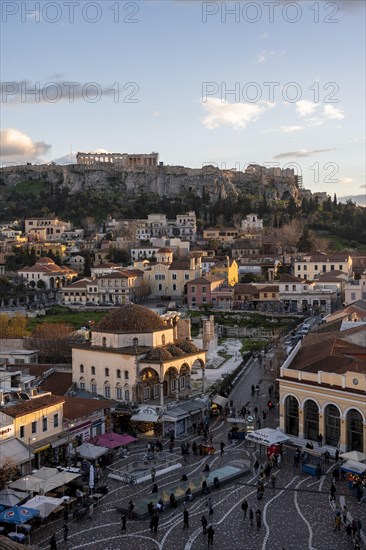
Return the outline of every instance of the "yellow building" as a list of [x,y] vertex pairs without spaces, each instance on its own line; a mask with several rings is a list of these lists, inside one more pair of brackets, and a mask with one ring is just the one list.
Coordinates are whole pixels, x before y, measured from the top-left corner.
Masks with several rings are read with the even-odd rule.
[[[12,426],[11,431],[17,441],[27,448],[29,457],[36,456],[36,462],[37,466],[41,466],[41,452],[48,450],[51,446],[52,442],[57,441],[60,434],[63,433],[63,408],[64,398],[48,394],[38,394],[28,399],[9,404],[1,408],[1,414],[2,422],[9,426]],[[10,450],[9,441],[1,445],[2,455],[6,455],[7,451],[4,445],[7,443]],[[10,461],[13,456],[9,456]]]
[[329,255],[319,252],[315,254],[304,254],[301,258],[295,259],[294,266],[294,273],[295,277],[307,280],[312,280],[325,273],[328,273],[334,271],[340,271],[344,273],[349,277],[352,277],[352,266],[353,264],[351,256],[347,252],[343,253],[336,253]]
[[335,332],[331,324],[327,324],[310,334],[297,344],[281,368],[279,377],[280,405],[280,428],[300,443],[301,440],[317,440],[319,434],[323,435],[323,444],[339,449],[341,452],[355,450],[366,452],[366,325],[361,325]]
[[210,270],[210,274],[220,277],[224,277],[227,281],[229,286],[233,286],[237,284],[239,279],[238,265],[235,259],[231,259],[227,256],[226,259],[219,262],[212,266]]

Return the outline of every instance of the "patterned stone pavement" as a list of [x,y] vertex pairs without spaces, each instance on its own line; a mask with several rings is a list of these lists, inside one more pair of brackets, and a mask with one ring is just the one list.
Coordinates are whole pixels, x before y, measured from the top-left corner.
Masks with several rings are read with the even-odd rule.
[[[329,500],[329,492],[333,462],[328,466],[328,473],[318,480],[293,467],[293,447],[287,446],[281,469],[275,468],[276,482],[275,490],[266,483],[264,497],[260,502],[256,497],[256,477],[253,473],[210,492],[214,511],[213,516],[208,516],[207,499],[204,495],[196,497],[187,507],[189,511],[189,529],[183,530],[183,503],[174,511],[169,509],[160,515],[158,534],[151,534],[148,520],[127,520],[127,531],[122,534],[120,516],[115,506],[148,495],[151,491],[151,482],[131,487],[113,480],[108,480],[109,492],[98,504],[91,519],[84,519],[78,523],[69,520],[69,539],[67,543],[63,542],[62,519],[39,528],[32,536],[31,542],[41,548],[49,548],[48,542],[53,532],[57,534],[58,548],[94,550],[199,550],[207,548],[207,538],[202,533],[200,518],[204,513],[215,531],[213,548],[217,550],[331,550],[353,549],[353,544],[348,541],[343,524],[340,532],[334,532],[335,511]],[[257,457],[260,463],[265,463],[265,455],[258,452],[253,444],[243,441],[235,445],[227,441],[227,432],[231,426],[217,418],[210,427],[217,450],[222,439],[226,442],[225,453],[221,458],[219,449],[212,457],[191,456],[187,466],[182,460],[179,447],[182,438],[176,441],[175,456],[184,467],[156,479],[159,490],[179,482],[183,471],[190,477],[202,471],[207,461],[213,469],[229,463],[236,466],[252,465]],[[261,381],[261,395],[257,398],[259,402],[266,393],[270,381],[255,362],[231,394],[235,406],[242,406],[252,399],[249,388],[254,381]],[[360,518],[366,531],[366,503],[358,504],[344,480],[337,485],[336,504],[339,508],[346,502],[351,518]],[[241,504],[245,497],[253,511],[260,509],[262,514],[262,523],[260,528],[250,526],[249,518],[243,519]],[[144,454],[144,446],[134,447],[131,456]],[[267,425],[275,425],[276,419],[274,415],[267,420]],[[194,440],[192,435],[185,440]]]

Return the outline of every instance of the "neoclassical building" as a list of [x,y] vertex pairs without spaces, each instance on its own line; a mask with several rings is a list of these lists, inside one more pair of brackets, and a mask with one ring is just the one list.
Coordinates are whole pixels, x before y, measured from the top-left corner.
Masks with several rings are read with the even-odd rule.
[[339,332],[339,324],[335,329],[334,324],[321,326],[317,332],[310,334],[298,343],[281,368],[279,380],[280,396],[280,428],[289,435],[303,439],[316,441],[320,432],[323,436],[323,444],[337,447],[342,451],[358,450],[366,453],[366,323],[358,322],[349,328],[350,323],[345,323]]
[[189,320],[182,319],[176,314],[160,316],[146,307],[134,304],[127,304],[107,314],[92,331],[89,343],[72,348],[72,359],[73,382],[81,389],[123,402],[148,403],[163,406],[167,400],[188,398],[191,394],[190,380],[192,368],[202,368],[202,390],[205,391],[205,374],[206,352],[197,349],[190,339],[190,327]]

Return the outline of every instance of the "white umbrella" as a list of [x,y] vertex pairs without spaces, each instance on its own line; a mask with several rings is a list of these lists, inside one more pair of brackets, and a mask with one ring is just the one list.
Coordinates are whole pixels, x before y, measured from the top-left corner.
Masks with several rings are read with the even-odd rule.
[[343,464],[342,463],[341,469],[344,471],[348,471],[352,473],[363,474],[366,470],[366,465],[356,461],[348,460],[348,461]]
[[362,452],[357,451],[353,450],[355,451],[352,451],[340,454],[340,457],[346,460],[352,460],[358,462],[362,462],[366,460],[366,454]]
[[94,466],[92,465],[90,466],[89,475],[89,486],[91,493],[94,487]]
[[38,495],[27,502],[27,507],[30,507],[39,510],[41,517],[45,518],[49,516],[53,511],[57,507],[62,504],[63,500],[62,498],[55,498]]

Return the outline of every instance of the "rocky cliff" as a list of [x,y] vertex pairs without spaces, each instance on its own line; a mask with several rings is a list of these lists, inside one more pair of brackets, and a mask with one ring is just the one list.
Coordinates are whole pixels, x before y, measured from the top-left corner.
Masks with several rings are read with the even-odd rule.
[[258,174],[249,174],[232,170],[221,170],[212,166],[207,166],[200,169],[193,169],[180,166],[160,166],[137,169],[130,171],[108,165],[89,166],[88,165],[21,165],[2,168],[0,176],[0,186],[4,187],[9,191],[12,187],[16,192],[24,182],[40,182],[45,188],[49,187],[51,191],[64,190],[71,195],[88,190],[106,193],[119,193],[126,196],[153,195],[170,198],[180,197],[188,194],[201,197],[212,203],[231,196],[235,198],[245,195],[264,197],[269,200],[287,200],[292,196],[296,199],[300,193],[295,176],[278,177]]

